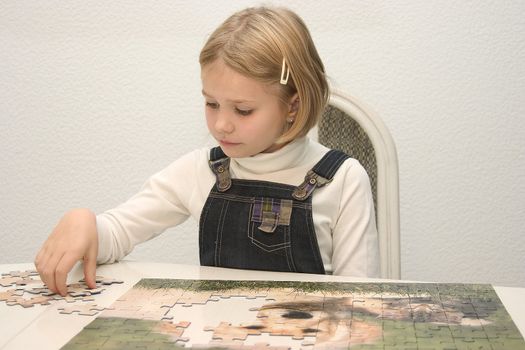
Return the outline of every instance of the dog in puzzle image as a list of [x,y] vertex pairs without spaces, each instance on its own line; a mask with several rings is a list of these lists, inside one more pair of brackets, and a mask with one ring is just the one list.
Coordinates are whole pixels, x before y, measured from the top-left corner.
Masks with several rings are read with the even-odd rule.
[[315,348],[347,348],[352,345],[375,343],[383,339],[384,322],[402,322],[440,326],[448,325],[481,327],[491,322],[479,318],[475,315],[469,315],[460,309],[466,307],[461,302],[451,303],[444,305],[440,303],[432,303],[426,298],[370,298],[364,297],[355,299],[350,297],[334,298],[327,297],[323,299],[311,300],[307,298],[291,301],[271,303],[265,305],[260,308],[256,320],[252,323],[243,324],[243,327],[274,335],[290,335],[295,339],[302,339],[306,337],[315,337]]

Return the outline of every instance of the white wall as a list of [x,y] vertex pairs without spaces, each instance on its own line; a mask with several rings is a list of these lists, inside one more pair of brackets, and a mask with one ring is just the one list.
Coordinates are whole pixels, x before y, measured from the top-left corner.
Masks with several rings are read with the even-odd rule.
[[[282,2],[298,12],[308,24],[333,83],[372,106],[385,121],[397,144],[400,164],[402,255],[402,275],[404,279],[476,282],[525,287],[525,195],[524,126],[520,119],[525,115],[525,1],[329,1],[288,1]],[[198,61],[198,52],[211,31],[235,10],[256,2],[213,1],[177,2],[73,1],[0,2],[0,263],[30,262],[62,213],[72,207],[86,206],[98,212],[116,205],[137,191],[146,178],[184,153],[209,141],[203,118]],[[198,264],[197,223],[191,221],[136,249],[133,258],[170,262]]]

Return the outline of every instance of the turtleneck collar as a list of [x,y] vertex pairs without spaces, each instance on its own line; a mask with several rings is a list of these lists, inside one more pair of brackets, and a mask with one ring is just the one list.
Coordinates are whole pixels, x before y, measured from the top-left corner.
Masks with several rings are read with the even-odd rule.
[[256,174],[266,174],[292,168],[301,163],[307,151],[309,141],[308,137],[303,137],[295,140],[276,151],[271,153],[260,153],[251,157],[239,158],[232,158],[231,160],[233,167],[245,172]]

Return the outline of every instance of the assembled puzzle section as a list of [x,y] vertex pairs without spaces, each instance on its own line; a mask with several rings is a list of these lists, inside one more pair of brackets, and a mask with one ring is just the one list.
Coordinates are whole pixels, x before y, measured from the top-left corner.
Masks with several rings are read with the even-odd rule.
[[490,285],[451,284],[343,283],[319,282],[175,280],[167,279],[143,279],[102,313],[66,345],[63,349],[111,349],[115,348],[168,349],[300,349],[305,350],[338,349],[525,349],[525,342],[493,289]]
[[121,284],[123,281],[111,278],[107,278],[102,276],[96,276],[96,288],[90,289],[83,280],[67,285],[68,291],[67,295],[63,297],[50,291],[39,278],[39,273],[35,270],[27,270],[25,271],[12,271],[8,273],[3,273],[0,278],[0,302],[4,302],[9,306],[20,306],[24,308],[34,307],[36,305],[49,305],[60,301],[68,303],[59,308],[60,313],[67,314],[75,313],[81,315],[94,316],[104,309],[91,302],[95,300],[94,296],[101,293],[107,288],[113,284]]

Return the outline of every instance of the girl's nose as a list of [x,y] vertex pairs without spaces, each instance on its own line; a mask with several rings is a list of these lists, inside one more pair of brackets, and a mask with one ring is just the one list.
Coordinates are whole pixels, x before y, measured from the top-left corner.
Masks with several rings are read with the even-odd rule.
[[230,119],[232,117],[230,116],[223,112],[224,113],[218,113],[215,125],[216,130],[222,133],[228,134],[234,131],[234,126]]

